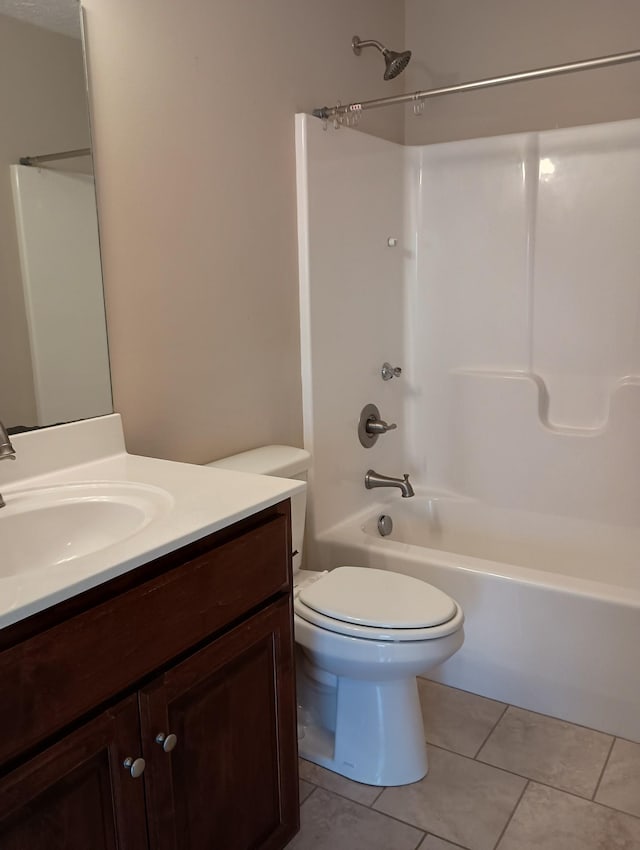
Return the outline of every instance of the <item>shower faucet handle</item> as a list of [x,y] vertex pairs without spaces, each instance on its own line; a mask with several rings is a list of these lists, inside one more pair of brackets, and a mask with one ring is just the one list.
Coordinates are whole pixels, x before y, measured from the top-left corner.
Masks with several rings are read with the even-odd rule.
[[358,437],[362,446],[369,448],[373,446],[380,435],[397,428],[395,423],[389,424],[381,419],[379,409],[373,404],[367,404],[361,411],[358,427]]
[[368,434],[376,435],[383,434],[389,431],[397,428],[397,424],[393,423],[389,424],[382,420],[378,419],[368,419],[365,425],[365,429]]

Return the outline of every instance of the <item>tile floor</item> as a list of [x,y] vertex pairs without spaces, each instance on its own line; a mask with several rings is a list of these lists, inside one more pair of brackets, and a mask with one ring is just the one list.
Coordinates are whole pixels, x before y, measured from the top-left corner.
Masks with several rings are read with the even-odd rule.
[[380,788],[358,784],[310,763],[300,761],[301,832],[289,845],[289,850],[535,850],[640,850],[640,745],[419,678],[430,764],[429,774],[420,783],[394,788]]

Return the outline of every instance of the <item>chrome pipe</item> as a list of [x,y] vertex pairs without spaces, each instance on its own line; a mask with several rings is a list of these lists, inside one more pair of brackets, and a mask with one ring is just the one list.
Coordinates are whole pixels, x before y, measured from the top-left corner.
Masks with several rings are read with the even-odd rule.
[[357,36],[354,36],[352,40],[352,49],[355,55],[360,55],[362,47],[375,46],[382,54],[386,48],[382,43],[374,39],[362,40]]
[[91,148],[83,148],[74,150],[66,151],[44,155],[35,156],[21,157],[19,161],[20,165],[35,166],[45,162],[88,156],[92,154]]
[[0,420],[0,459],[15,459],[15,450],[12,444],[7,430]]
[[[0,422],[0,460],[7,459],[15,460],[15,450],[11,442],[10,438],[6,429],[2,422]],[[5,501],[0,493],[0,508],[5,507]]]
[[553,66],[525,71],[422,91],[366,101],[315,109],[312,114],[316,117],[327,120],[346,115],[395,104],[424,101],[429,98],[499,86],[516,82],[535,80],[587,70],[610,67],[640,60],[640,50],[638,50]]

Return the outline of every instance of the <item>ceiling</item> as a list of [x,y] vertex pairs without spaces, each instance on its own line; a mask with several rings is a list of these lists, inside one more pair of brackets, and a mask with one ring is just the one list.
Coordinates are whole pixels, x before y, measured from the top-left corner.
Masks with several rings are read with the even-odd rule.
[[58,33],[80,39],[80,3],[76,0],[0,0],[0,14],[7,15]]

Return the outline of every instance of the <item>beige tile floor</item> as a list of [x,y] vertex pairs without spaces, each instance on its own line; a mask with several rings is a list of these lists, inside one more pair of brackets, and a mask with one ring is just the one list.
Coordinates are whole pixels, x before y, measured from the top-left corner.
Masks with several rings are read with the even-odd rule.
[[535,850],[640,850],[640,744],[631,742],[421,679],[419,684],[430,763],[429,773],[422,781],[408,786],[383,788],[361,785],[308,762],[300,761],[301,832],[289,845],[290,850]]

